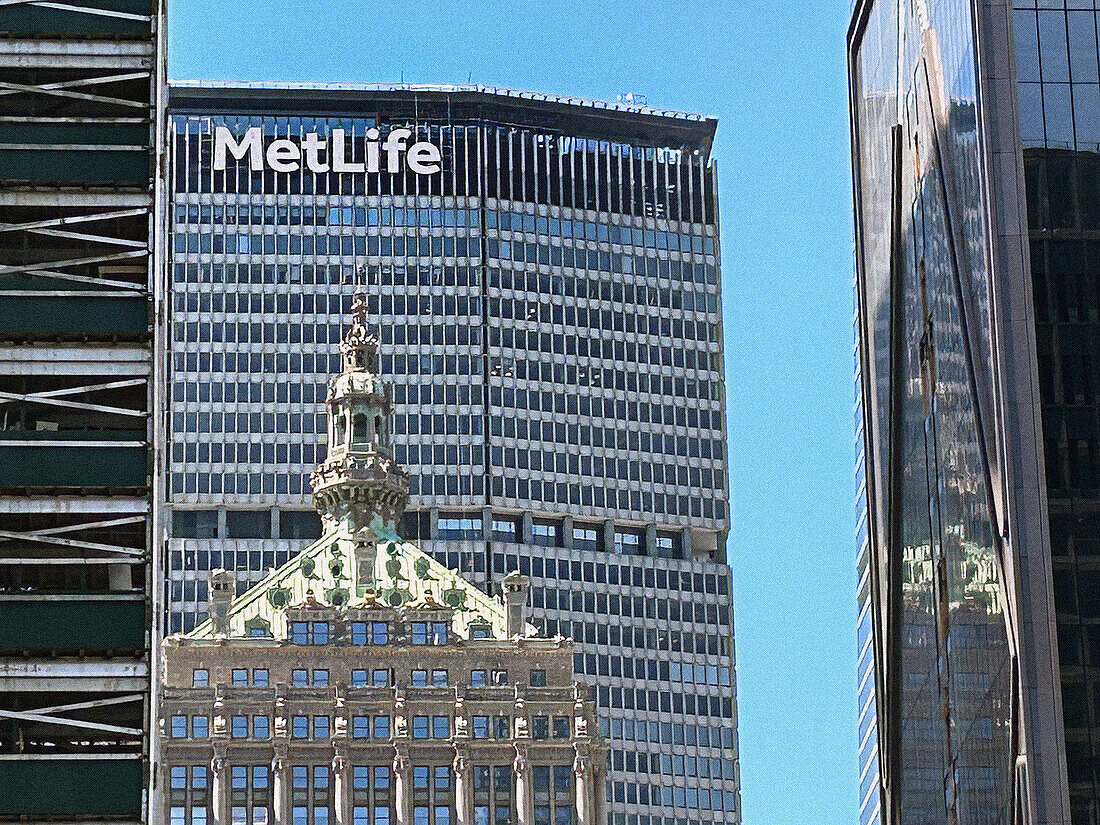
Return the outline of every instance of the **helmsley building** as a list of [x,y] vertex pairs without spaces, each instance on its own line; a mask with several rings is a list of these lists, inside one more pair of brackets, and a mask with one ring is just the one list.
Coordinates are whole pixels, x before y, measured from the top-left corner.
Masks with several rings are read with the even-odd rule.
[[357,317],[342,345],[344,370],[331,381],[327,397],[328,453],[312,474],[313,500],[323,521],[322,537],[235,599],[233,573],[219,569],[210,575],[210,618],[187,635],[170,635],[164,646],[164,690],[160,713],[161,760],[157,770],[163,803],[158,821],[170,825],[259,825],[266,823],[305,825],[601,825],[606,822],[606,752],[587,687],[573,681],[572,644],[561,637],[537,638],[527,621],[528,579],[515,571],[503,580],[503,599],[492,599],[394,532],[407,500],[409,477],[393,459],[389,430],[391,399],[375,373],[378,342],[365,327],[366,301],[360,296]]

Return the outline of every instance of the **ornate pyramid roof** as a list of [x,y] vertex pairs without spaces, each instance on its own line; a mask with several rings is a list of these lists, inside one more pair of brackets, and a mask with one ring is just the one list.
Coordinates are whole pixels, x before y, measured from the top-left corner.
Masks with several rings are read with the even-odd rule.
[[[231,602],[229,614],[230,637],[272,636],[277,640],[285,639],[288,630],[284,610],[327,609],[342,613],[349,609],[448,609],[453,612],[453,633],[468,638],[468,624],[490,625],[494,639],[505,638],[505,606],[443,566],[376,518],[370,526],[375,542],[359,541],[340,525],[327,532],[298,555]],[[208,620],[186,635],[190,638],[214,638],[213,622]]]

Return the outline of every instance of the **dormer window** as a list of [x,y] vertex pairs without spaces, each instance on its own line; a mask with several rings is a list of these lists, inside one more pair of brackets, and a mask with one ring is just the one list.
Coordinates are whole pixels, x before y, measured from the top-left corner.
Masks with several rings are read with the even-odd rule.
[[447,622],[411,622],[411,644],[416,645],[444,645],[448,644],[449,627]]
[[327,621],[316,621],[312,622],[300,621],[291,621],[289,631],[290,640],[293,644],[304,645],[321,645],[328,644],[331,638],[331,624]]
[[492,633],[492,627],[490,623],[482,619],[475,619],[469,623],[468,628],[469,635],[471,639],[488,639],[493,638]]
[[380,646],[388,644],[389,638],[389,627],[387,623],[382,621],[364,622],[357,621],[351,623],[351,630],[352,644],[359,646],[371,645]]

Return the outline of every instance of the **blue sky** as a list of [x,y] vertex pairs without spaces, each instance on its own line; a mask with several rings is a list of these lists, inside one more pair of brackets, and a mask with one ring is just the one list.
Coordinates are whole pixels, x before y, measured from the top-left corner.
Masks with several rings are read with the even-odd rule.
[[643,0],[466,2],[170,0],[170,77],[197,78],[391,82],[473,82],[607,99],[627,91],[644,92],[652,105],[703,112],[720,118],[715,152],[719,165],[733,509],[730,561],[734,572],[744,821],[750,825],[848,825],[857,819],[855,715],[855,582],[852,537],[851,223],[844,59],[848,0],[727,0],[723,2],[647,2]]

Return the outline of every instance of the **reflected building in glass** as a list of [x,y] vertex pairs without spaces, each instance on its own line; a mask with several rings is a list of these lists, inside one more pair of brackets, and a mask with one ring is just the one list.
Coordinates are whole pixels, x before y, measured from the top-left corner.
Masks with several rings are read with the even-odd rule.
[[1100,565],[1100,395],[1100,81],[1096,12],[1092,0],[948,0],[911,4],[856,2],[848,42],[857,254],[860,421],[865,447],[868,546],[867,599],[870,609],[882,821],[886,823],[1066,823],[1096,825],[1100,818]]
[[575,639],[574,672],[595,687],[600,721],[610,748],[609,814],[612,825],[740,821],[732,608],[724,539],[729,528],[715,167],[709,152],[717,122],[698,115],[482,87],[402,87],[181,83],[170,88],[172,364],[169,572],[169,628],[185,632],[205,618],[209,569],[232,568],[243,591],[320,535],[305,478],[325,450],[325,386],[353,293],[367,294],[368,317],[382,344],[381,372],[393,388],[392,436],[395,459],[411,473],[411,495],[401,534],[484,590],[495,593],[507,571],[530,576],[532,620],[544,634]]

